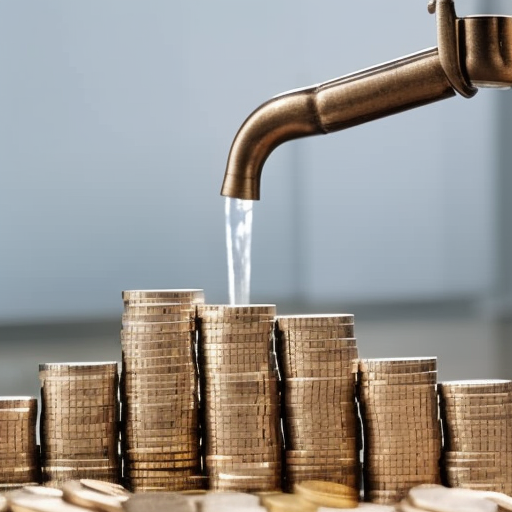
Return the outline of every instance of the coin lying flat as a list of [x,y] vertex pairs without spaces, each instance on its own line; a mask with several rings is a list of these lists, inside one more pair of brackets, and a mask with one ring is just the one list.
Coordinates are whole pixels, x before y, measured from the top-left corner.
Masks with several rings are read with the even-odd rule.
[[41,493],[28,492],[22,489],[21,490],[12,492],[7,495],[8,508],[14,512],[82,512],[88,509],[65,502],[61,497],[48,495]]
[[[356,508],[349,508],[343,509],[343,512],[362,512],[360,511],[369,512],[396,512],[397,509],[393,506],[376,504],[364,502],[360,502]],[[334,512],[334,509],[325,507],[318,507],[316,512]]]
[[418,508],[412,505],[408,499],[405,498],[400,501],[401,502],[397,505],[397,509],[401,512],[425,512],[424,509]]
[[298,495],[294,494],[289,494],[281,493],[279,494],[272,494],[265,496],[261,496],[260,501],[262,505],[266,508],[268,512],[317,512],[317,506]]
[[260,498],[253,494],[238,492],[209,492],[202,496],[200,502],[200,508],[201,512],[213,512],[233,510],[253,510],[256,508],[260,508]]
[[122,504],[122,509],[128,512],[162,512],[166,511],[181,512],[196,512],[194,502],[186,496],[175,493],[161,492],[157,493],[151,492],[149,493],[134,494]]
[[411,505],[430,512],[498,512],[498,506],[490,501],[482,498],[453,493],[452,490],[442,486],[434,485],[422,485],[409,490],[408,499]]
[[477,497],[488,500],[498,505],[500,509],[512,511],[512,497],[509,496],[503,493],[488,491],[481,491],[472,489],[458,488],[454,488],[450,491],[456,496],[465,496],[471,498]]
[[47,487],[39,485],[32,485],[28,486],[24,486],[22,489],[23,492],[30,494],[47,498],[62,498],[63,494],[62,490],[57,488]]
[[319,506],[337,508],[353,508],[357,506],[358,502],[358,493],[351,487],[341,484],[331,482],[310,480],[311,481],[303,481],[294,485],[294,492],[306,500]]
[[121,491],[122,487],[118,485],[103,482],[83,479],[83,481],[71,481],[65,482],[62,486],[64,500],[70,503],[88,508],[92,508],[99,511],[110,512],[116,512],[122,509],[122,503],[130,497],[131,493]]

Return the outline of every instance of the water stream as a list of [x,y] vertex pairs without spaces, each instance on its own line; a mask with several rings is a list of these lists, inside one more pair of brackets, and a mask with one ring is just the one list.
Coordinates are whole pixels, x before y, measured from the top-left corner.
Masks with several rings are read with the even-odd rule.
[[246,200],[234,199],[227,197],[225,204],[228,275],[229,295],[229,303],[233,305],[250,304],[251,255],[251,250],[253,207],[253,200]]

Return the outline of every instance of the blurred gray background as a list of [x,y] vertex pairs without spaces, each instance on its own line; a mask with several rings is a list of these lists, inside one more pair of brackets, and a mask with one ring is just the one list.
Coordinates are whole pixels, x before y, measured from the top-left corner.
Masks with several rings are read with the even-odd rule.
[[[37,362],[120,359],[121,290],[141,288],[204,288],[208,303],[225,303],[228,299],[225,239],[224,200],[219,193],[228,152],[235,133],[249,113],[268,98],[283,91],[323,81],[436,45],[435,18],[427,13],[427,0],[362,1],[312,0],[107,0],[27,0],[0,2],[0,395],[38,393]],[[289,143],[275,150],[264,168],[261,201],[254,206],[252,302],[275,303],[280,313],[354,312],[360,353],[365,357],[438,355],[441,378],[510,377],[512,292],[511,177],[512,92],[482,91],[471,101],[459,97],[340,133]],[[490,12],[512,15],[510,2],[460,0],[457,5],[459,15]]]

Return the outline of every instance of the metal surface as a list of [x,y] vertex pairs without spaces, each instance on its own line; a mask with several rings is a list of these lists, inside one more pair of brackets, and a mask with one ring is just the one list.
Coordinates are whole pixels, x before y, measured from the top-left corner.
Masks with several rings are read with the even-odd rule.
[[438,48],[427,50],[378,66],[307,88],[288,92],[271,99],[259,107],[247,118],[234,139],[229,156],[221,194],[242,199],[259,199],[261,171],[266,160],[275,148],[286,141],[312,135],[330,133],[454,96],[457,92],[465,97],[472,97],[477,91],[476,87],[508,87],[512,85],[512,18],[503,16],[457,18],[453,0],[438,0],[430,2],[428,11],[436,13],[438,32]]

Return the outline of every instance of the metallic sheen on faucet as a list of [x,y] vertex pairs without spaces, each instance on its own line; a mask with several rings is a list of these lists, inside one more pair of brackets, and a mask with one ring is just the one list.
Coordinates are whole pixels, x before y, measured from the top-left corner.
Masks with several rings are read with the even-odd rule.
[[337,131],[454,96],[458,93],[467,98],[473,97],[479,87],[492,87],[507,88],[512,86],[512,16],[477,16],[457,18],[453,0],[433,0],[428,9],[437,15],[438,46],[406,57],[314,86],[285,93],[269,100],[254,111],[241,126],[234,140],[230,151],[221,194],[242,199],[259,199],[261,172],[266,159],[276,147],[287,141],[303,137]]

